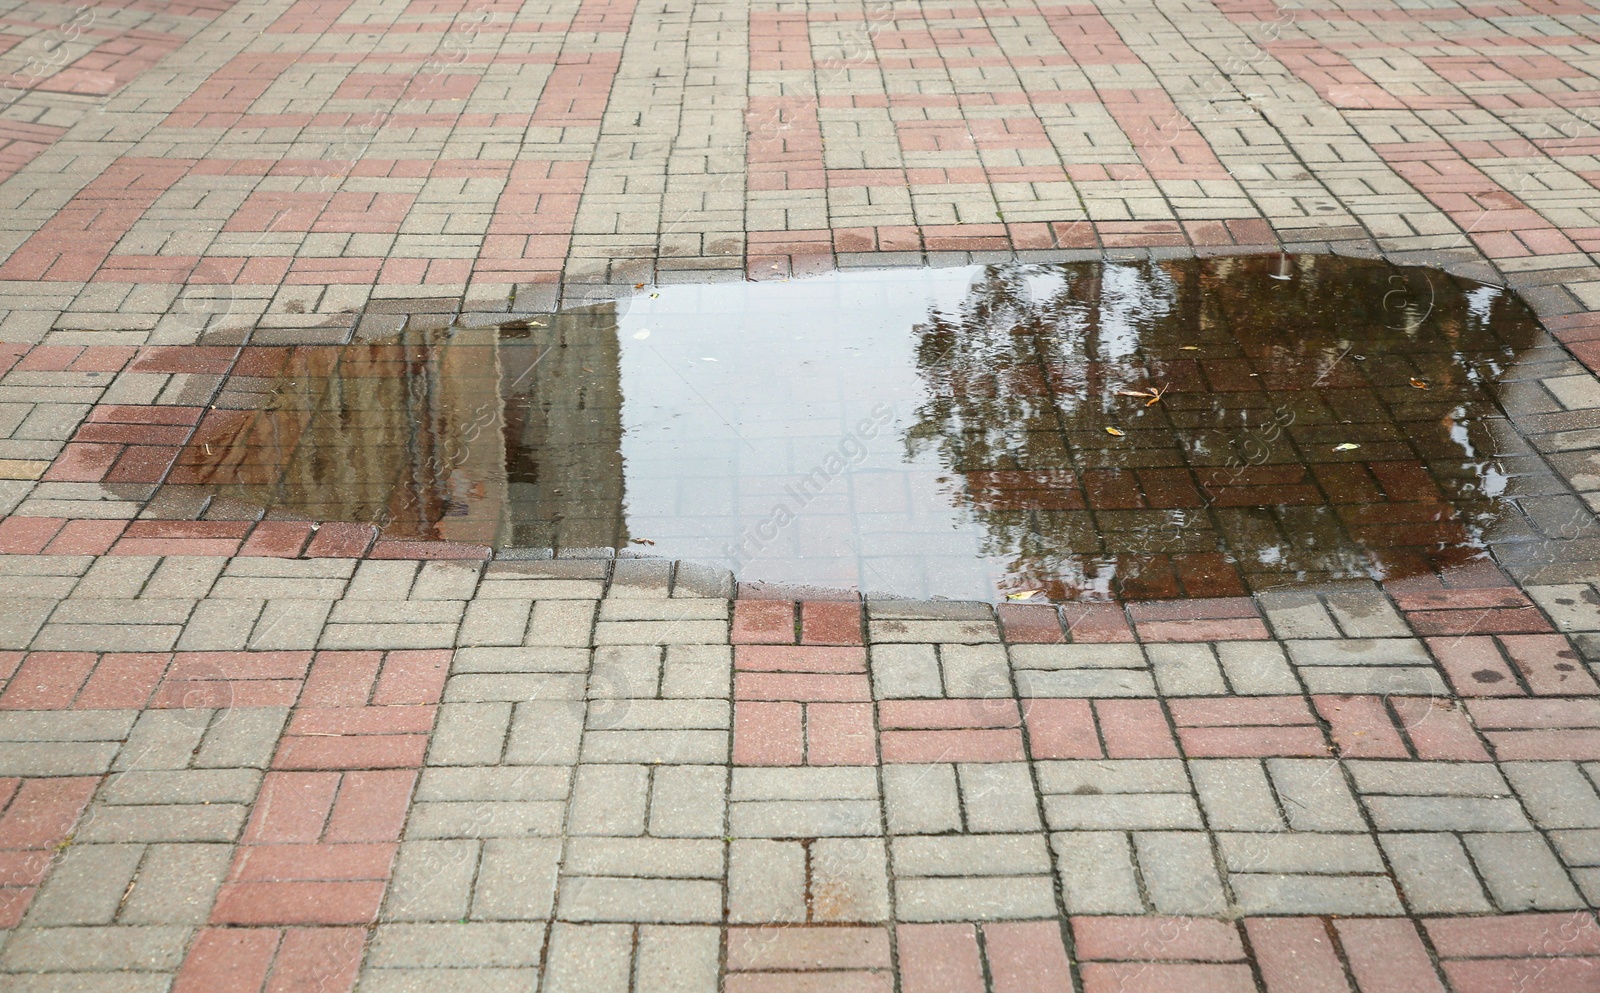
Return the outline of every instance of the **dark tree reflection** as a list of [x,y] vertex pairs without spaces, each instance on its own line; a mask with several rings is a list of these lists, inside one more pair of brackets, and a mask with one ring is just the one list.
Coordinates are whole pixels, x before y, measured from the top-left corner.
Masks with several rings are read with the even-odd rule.
[[904,440],[911,456],[934,454],[950,474],[950,496],[983,527],[986,550],[1012,588],[1042,588],[1055,597],[1230,595],[1292,581],[1396,574],[1462,565],[1484,556],[1491,542],[1519,535],[1504,484],[1528,453],[1500,424],[1494,384],[1539,331],[1533,314],[1508,294],[1433,272],[1337,258],[1246,257],[1161,263],[998,265],[983,269],[956,313],[933,312],[917,329],[916,359],[928,394]]

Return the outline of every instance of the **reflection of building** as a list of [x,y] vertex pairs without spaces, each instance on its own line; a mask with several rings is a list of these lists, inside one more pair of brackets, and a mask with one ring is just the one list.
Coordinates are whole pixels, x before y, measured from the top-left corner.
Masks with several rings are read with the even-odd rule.
[[554,327],[502,328],[495,326],[402,332],[395,341],[253,350],[239,364],[254,375],[230,377],[216,411],[210,412],[168,479],[172,499],[185,490],[267,510],[269,517],[376,523],[391,536],[565,548],[611,546],[625,541],[618,352],[614,315],[604,313],[555,317]]
[[527,338],[503,339],[499,345],[501,393],[506,399],[505,427],[508,512],[500,543],[539,548],[623,547],[628,539],[623,511],[624,489],[619,351],[614,308],[608,304],[592,313],[554,315],[548,328],[529,328]]

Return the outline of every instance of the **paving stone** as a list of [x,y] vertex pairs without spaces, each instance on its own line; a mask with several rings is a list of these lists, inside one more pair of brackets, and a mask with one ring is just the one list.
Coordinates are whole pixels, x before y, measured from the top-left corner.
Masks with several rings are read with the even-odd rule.
[[1458,837],[1452,834],[1381,834],[1379,839],[1394,871],[1395,878],[1411,910],[1417,913],[1484,913],[1492,909],[1474,872],[1469,858]]
[[994,764],[964,764],[957,767],[967,830],[974,832],[1040,831],[1042,827],[1031,775],[1028,766],[1022,763],[998,763]]
[[1190,763],[1190,770],[1209,828],[1218,831],[1265,831],[1282,830],[1285,826],[1261,763],[1249,760],[1204,760]]
[[962,820],[955,768],[949,765],[908,765],[885,766],[882,772],[884,803],[889,831],[894,834],[933,834],[962,830]]
[[1141,914],[1145,909],[1141,896],[1129,838],[1122,832],[1069,831],[1051,834],[1051,839],[1067,911],[1076,914]]
[[1144,882],[1155,910],[1160,913],[1215,916],[1226,902],[1216,871],[1208,837],[1198,832],[1141,831],[1133,835],[1134,847]]
[[75,925],[106,925],[113,921],[128,884],[133,878],[144,852],[143,845],[105,844],[71,846],[59,855],[57,864],[28,908],[25,922],[30,928]]
[[125,926],[120,927],[85,927],[29,928],[12,935],[0,953],[0,969],[21,972],[81,972],[176,971],[191,932],[186,926]]
[[801,843],[765,840],[734,840],[729,844],[728,885],[729,920],[735,923],[797,922],[807,919],[806,888],[807,880],[806,853]]
[[1495,904],[1503,911],[1574,909],[1585,905],[1543,837],[1535,833],[1478,833],[1464,835],[1462,839],[1473,859]]
[[385,921],[460,921],[467,917],[479,861],[479,842],[467,840],[411,840],[400,845],[382,916]]

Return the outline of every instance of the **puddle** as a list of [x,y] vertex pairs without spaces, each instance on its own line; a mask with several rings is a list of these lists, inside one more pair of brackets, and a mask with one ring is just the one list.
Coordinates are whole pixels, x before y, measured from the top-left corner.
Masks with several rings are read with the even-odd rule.
[[1549,475],[1505,420],[1496,383],[1541,332],[1533,314],[1511,294],[1432,271],[1330,257],[1251,257],[1159,262],[1002,265],[841,273],[802,281],[659,287],[583,312],[536,317],[521,326],[411,330],[387,340],[338,346],[249,348],[166,483],[282,517],[379,522],[388,534],[562,550],[606,548],[731,565],[743,580],[854,588],[879,594],[990,599],[1033,588],[1052,598],[1216,596],[1326,579],[1398,576],[1463,564],[1528,535],[1511,497]]

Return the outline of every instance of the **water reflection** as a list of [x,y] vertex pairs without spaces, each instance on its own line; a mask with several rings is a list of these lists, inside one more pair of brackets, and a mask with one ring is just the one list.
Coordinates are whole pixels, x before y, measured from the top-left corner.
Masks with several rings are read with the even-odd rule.
[[1508,470],[1505,459],[1526,452],[1495,401],[1496,383],[1540,332],[1532,314],[1510,294],[1431,272],[1328,257],[1253,257],[1196,261],[995,266],[839,274],[800,282],[660,287],[629,302],[490,328],[414,327],[392,341],[248,350],[167,485],[283,517],[378,521],[393,535],[563,549],[613,547],[733,565],[744,579],[847,587],[901,595],[997,598],[1007,591],[1038,588],[1054,598],[1224,595],[1326,578],[1407,574],[1458,565],[1526,537],[1507,481],[1544,491],[1560,483],[1536,460]]

